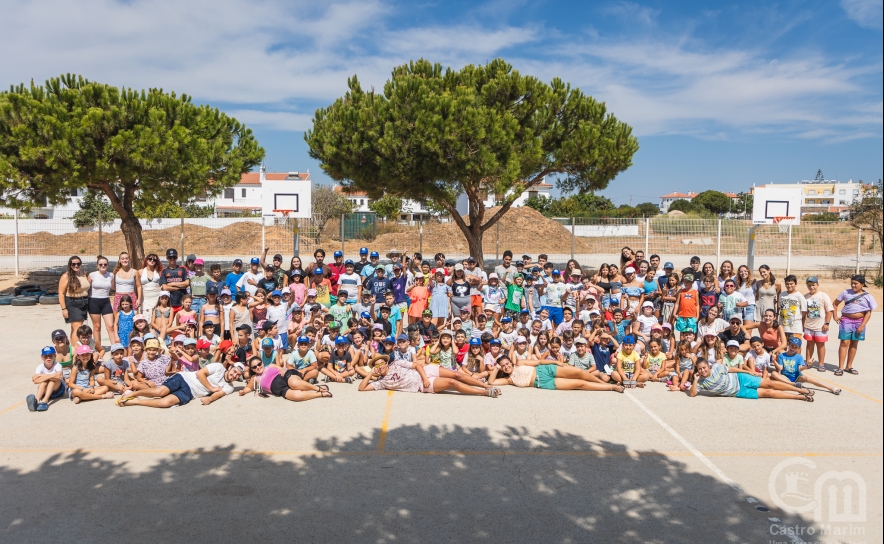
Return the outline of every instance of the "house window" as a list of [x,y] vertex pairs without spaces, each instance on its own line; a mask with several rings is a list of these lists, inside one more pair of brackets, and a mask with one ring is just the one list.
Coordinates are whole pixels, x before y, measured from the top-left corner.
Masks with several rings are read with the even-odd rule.
[[227,188],[229,189],[224,189],[224,193],[223,197],[226,199],[233,200],[234,198],[234,189],[232,188]]
[[242,189],[241,190],[241,197],[244,198],[246,197],[246,189],[244,188]]
[[846,194],[846,190],[842,189],[843,190],[839,190],[839,195],[844,195]]
[[816,195],[816,191],[812,189],[808,191],[808,194],[811,195]]
[[364,199],[360,199],[359,201],[359,205],[361,206],[364,205]]
[[827,195],[831,195],[831,191],[829,190],[825,190],[824,193],[824,195],[829,196]]

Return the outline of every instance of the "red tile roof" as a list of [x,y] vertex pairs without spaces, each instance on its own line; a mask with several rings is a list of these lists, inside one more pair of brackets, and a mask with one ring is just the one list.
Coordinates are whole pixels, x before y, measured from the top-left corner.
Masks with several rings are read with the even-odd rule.
[[[250,172],[242,174],[239,185],[260,185],[260,172]],[[280,181],[284,180],[288,177],[288,173],[269,173],[265,173],[265,179],[273,181]],[[298,175],[301,180],[305,180],[309,177],[309,173],[303,172],[299,172]]]

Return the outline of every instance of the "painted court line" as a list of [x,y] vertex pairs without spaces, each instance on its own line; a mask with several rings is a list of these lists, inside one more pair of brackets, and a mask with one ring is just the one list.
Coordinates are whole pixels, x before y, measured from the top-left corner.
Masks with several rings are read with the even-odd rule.
[[7,408],[1,411],[0,410],[0,415],[2,415],[15,409],[24,405],[25,403],[26,402],[22,401]]
[[884,404],[882,400],[866,395],[855,390],[838,383],[815,376],[815,378],[831,386],[836,387],[864,398],[870,400],[879,404]]
[[384,452],[386,440],[387,435],[394,391],[389,389],[388,393],[383,417],[380,430],[378,441],[376,448],[376,452]]

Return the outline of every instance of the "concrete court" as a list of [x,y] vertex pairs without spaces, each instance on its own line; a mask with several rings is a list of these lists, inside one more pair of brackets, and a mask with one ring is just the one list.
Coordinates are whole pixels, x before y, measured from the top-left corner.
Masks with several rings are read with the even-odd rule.
[[[859,376],[812,374],[847,387],[840,397],[818,391],[814,405],[793,401],[690,398],[655,385],[625,393],[552,392],[508,387],[500,399],[380,392],[358,393],[355,385],[331,385],[335,398],[296,404],[279,399],[231,396],[207,407],[195,402],[177,409],[118,408],[109,400],[75,405],[64,399],[44,413],[29,413],[22,400],[33,390],[29,379],[52,329],[62,326],[57,307],[2,307],[0,319],[8,343],[0,387],[0,542],[222,541],[252,538],[275,542],[616,541],[677,542],[881,542],[882,533],[882,313],[875,313],[858,358]],[[787,514],[774,505],[769,487],[770,473],[781,461],[800,456],[816,465],[804,468],[803,493],[809,494],[817,477],[828,470],[857,472],[866,484],[866,514],[863,522],[814,521],[813,514]],[[829,342],[828,362],[837,361],[837,339]],[[780,533],[797,526],[801,540]],[[788,492],[782,473],[774,491]],[[822,537],[817,531],[827,525],[832,532]]]

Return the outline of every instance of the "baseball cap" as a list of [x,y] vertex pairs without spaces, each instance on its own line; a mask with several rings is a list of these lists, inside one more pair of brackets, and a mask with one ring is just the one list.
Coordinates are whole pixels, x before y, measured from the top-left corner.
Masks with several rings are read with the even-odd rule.
[[216,285],[213,285],[208,287],[206,291],[207,295],[217,295],[218,293],[218,289]]
[[527,343],[527,340],[525,336],[521,335],[520,335],[516,337],[515,342],[516,343]]
[[194,265],[203,265],[205,264],[203,259],[200,259],[198,258],[194,260]]
[[318,267],[313,270],[313,275],[322,275],[324,274],[324,270],[321,268]]
[[574,341],[575,344],[587,344],[587,339],[581,336],[577,338]]
[[817,276],[810,276],[806,279],[806,283],[819,283]]
[[666,322],[665,321],[662,325],[662,328],[665,329],[672,330],[672,326],[670,323]]
[[348,340],[343,336],[337,336],[334,341],[336,345],[340,345],[349,343],[348,342]]
[[379,312],[385,312],[383,311],[390,312],[392,311],[390,307],[386,305],[383,305],[379,307]]
[[308,289],[306,293],[306,296],[317,296],[317,290],[315,289]]
[[267,271],[272,271],[274,270],[274,266],[272,264],[268,264],[263,268]]
[[740,315],[734,315],[730,317],[729,322],[732,321],[739,321],[741,324],[743,321]]
[[236,258],[238,259],[234,259],[232,264],[235,265],[242,265],[243,263],[242,259]]
[[278,290],[273,290],[275,291],[272,291],[270,296],[272,297],[275,296],[282,296],[282,291]]
[[474,257],[470,256],[465,260],[468,262],[472,263],[476,263],[477,261],[478,260]]
[[41,353],[41,357],[52,355],[56,355],[56,349],[52,346],[46,346],[42,348]]
[[633,274],[636,272],[635,268],[631,267],[627,267],[624,271],[625,274]]
[[580,276],[583,274],[581,270],[576,268],[570,272],[571,276]]
[[396,343],[396,339],[391,335],[384,338],[383,341],[385,343],[390,343],[394,344]]
[[254,258],[251,258],[250,263],[251,264],[257,265],[260,264],[260,259],[256,257],[252,257]]
[[273,340],[269,338],[266,338],[262,339],[261,344],[262,349],[268,347],[273,348],[274,344]]
[[341,323],[337,321],[332,321],[328,323],[328,327],[331,329],[340,329],[341,327]]
[[245,371],[245,366],[243,363],[239,362],[235,362],[232,366],[237,369],[242,373],[246,372]]
[[231,290],[227,287],[223,287],[221,291],[221,295],[232,295],[232,294]]
[[469,345],[472,346],[481,346],[482,344],[481,339],[477,338],[471,338],[469,341]]
[[799,346],[801,346],[802,343],[800,338],[794,336],[789,338],[788,343],[792,345]]
[[512,321],[512,320],[509,316],[501,318],[500,322],[503,323],[511,323]]
[[524,267],[524,262],[522,261],[516,261],[515,264],[516,267]]
[[685,274],[682,279],[682,281],[693,282],[694,280],[694,278],[692,274]]
[[371,258],[375,258],[379,257],[379,253],[375,251],[374,251],[370,253],[370,256]]
[[185,346],[189,346],[191,345],[196,346],[197,341],[193,338],[186,338],[183,343]]
[[494,279],[499,279],[499,278],[498,274],[494,273],[492,273],[488,275],[488,278],[489,280]]
[[84,344],[80,344],[76,349],[76,355],[89,354],[93,353],[93,352],[92,348],[88,345]]
[[348,259],[344,261],[345,266],[352,265],[356,266],[355,265],[354,261],[352,259]]
[[553,269],[552,274],[553,275],[561,275],[561,270],[557,269]]
[[649,301],[645,301],[642,305],[642,308],[649,307],[653,308],[653,303]]
[[133,342],[138,342],[138,343],[143,345],[145,341],[143,337],[137,336],[129,339],[130,347]]
[[246,332],[246,334],[251,334],[252,332],[252,328],[250,325],[246,324],[242,324],[237,327],[236,328],[237,331],[241,330]]
[[333,255],[335,257],[343,257],[343,252],[339,250],[336,250]]
[[423,278],[424,276],[424,275],[421,271],[417,271],[414,273],[414,277],[417,278]]
[[143,340],[146,341],[150,339],[156,339],[157,337],[156,333],[150,332],[143,336]]
[[526,309],[522,309],[521,311],[520,309],[520,314],[523,315],[530,315],[530,310]]
[[290,308],[292,313],[302,313],[303,311],[302,307],[296,304],[293,304]]
[[622,343],[623,344],[635,344],[635,339],[632,335],[628,335],[623,338]]
[[233,347],[233,342],[229,340],[224,340],[219,343],[218,348],[222,353],[227,351],[232,345]]
[[593,309],[588,312],[590,316],[591,315],[601,315],[601,312],[597,309]]
[[368,254],[368,248],[364,247],[361,247],[359,250],[359,254],[361,255]]
[[726,343],[726,347],[738,347],[739,349],[740,343],[734,340],[731,340]]
[[166,258],[169,259],[177,259],[178,255],[177,250],[173,249],[175,248],[171,248],[166,250]]
[[298,276],[296,277],[302,277],[303,275],[303,270],[299,269],[292,270],[290,273],[292,277]]
[[125,351],[125,346],[121,343],[118,342],[111,345],[110,349],[110,353],[113,353],[117,351]]
[[309,337],[305,336],[299,336],[297,339],[296,343],[299,344],[308,344],[311,342],[310,341]]
[[398,341],[408,341],[408,336],[404,334],[400,334],[396,339]]
[[491,345],[502,345],[501,341],[500,340],[496,338],[492,338],[489,343]]
[[55,329],[51,334],[51,339],[53,340],[58,339],[67,338],[67,335],[65,331],[61,329]]
[[280,261],[280,263],[283,259],[281,254],[278,253],[274,255],[272,260],[275,261]]
[[427,309],[422,312],[422,315],[428,316],[432,316],[433,315],[431,310]]
[[470,312],[470,308],[465,306],[460,309],[460,313],[463,314],[469,314]]
[[663,268],[666,269],[674,269],[674,264],[671,262],[667,261],[666,263],[665,261]]
[[462,263],[458,263],[454,265],[454,270],[459,271],[464,269],[463,265]]
[[402,265],[398,263],[397,263],[393,265],[393,270],[402,270]]
[[276,322],[272,320],[265,320],[262,325],[261,328],[266,332],[272,330],[273,327],[276,326]]
[[657,330],[661,330],[661,332],[663,328],[660,324],[656,324],[651,327],[651,331]]
[[362,318],[369,319],[371,318],[371,314],[368,312],[362,312],[360,315]]
[[187,255],[186,261],[195,261],[196,259],[196,258],[195,254],[191,254],[193,253]]
[[209,341],[205,340],[198,340],[196,344],[197,349],[207,349],[211,348],[211,344]]

